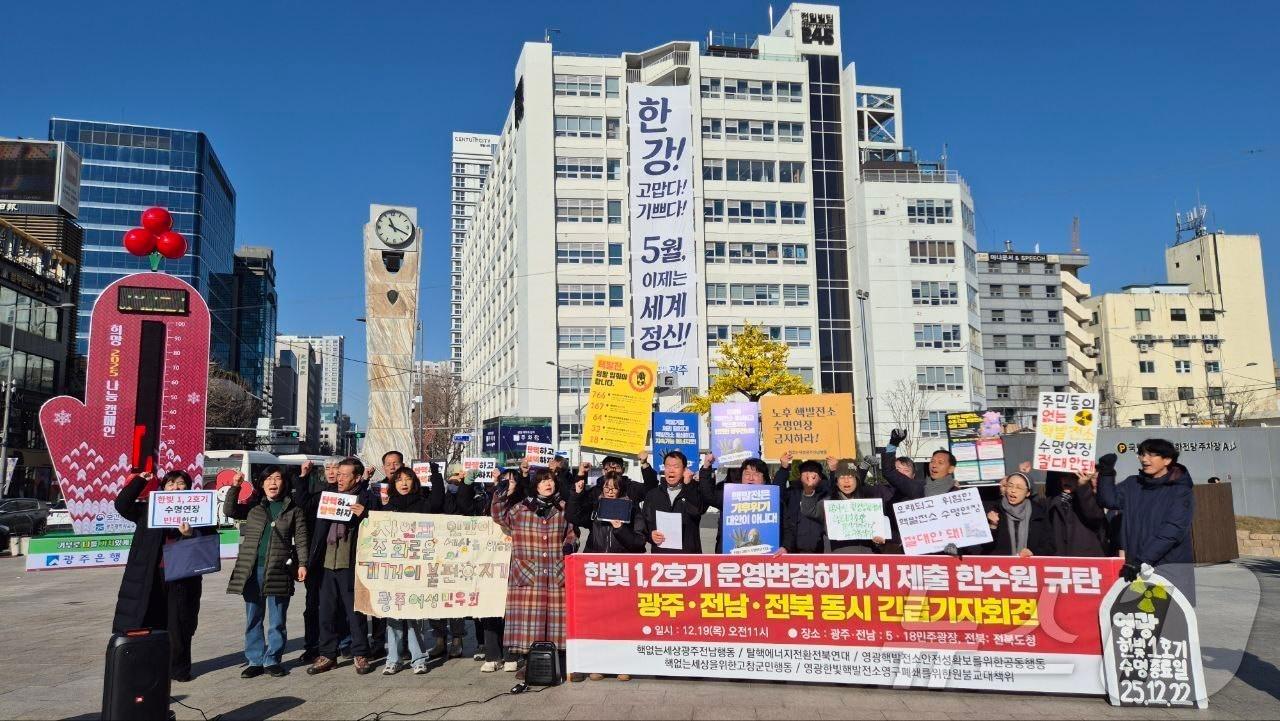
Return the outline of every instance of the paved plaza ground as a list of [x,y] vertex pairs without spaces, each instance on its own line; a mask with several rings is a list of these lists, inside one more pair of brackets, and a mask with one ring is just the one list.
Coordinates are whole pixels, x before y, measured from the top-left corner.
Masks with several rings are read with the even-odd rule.
[[[469,638],[466,657],[438,665],[425,675],[356,675],[348,662],[335,671],[314,678],[295,666],[287,678],[240,679],[243,605],[239,597],[224,594],[229,569],[206,578],[199,630],[194,640],[195,680],[173,686],[174,697],[193,708],[172,705],[179,719],[212,719],[356,719],[387,711],[399,712],[382,718],[455,719],[773,719],[1009,718],[1024,721],[1055,718],[1280,718],[1280,561],[1244,558],[1238,562],[1199,569],[1201,636],[1211,701],[1207,711],[1117,710],[1100,698],[783,683],[656,679],[586,681],[477,703],[510,689],[514,673],[479,674]],[[0,611],[4,618],[3,655],[0,659],[0,719],[97,719],[101,701],[103,661],[121,569],[23,573],[23,558],[1,558]],[[290,609],[289,661],[300,653],[302,589]]]

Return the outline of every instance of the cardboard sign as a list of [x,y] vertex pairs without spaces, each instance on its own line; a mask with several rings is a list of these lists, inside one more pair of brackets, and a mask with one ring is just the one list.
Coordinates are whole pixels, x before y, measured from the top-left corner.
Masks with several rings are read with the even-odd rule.
[[349,521],[353,516],[352,506],[358,502],[358,496],[354,494],[346,494],[324,491],[321,495],[318,511],[317,518],[342,522]]
[[429,486],[431,474],[431,466],[430,462],[419,461],[412,463],[411,468],[413,472],[418,478],[420,483],[425,487]]
[[882,538],[891,538],[891,533],[886,533],[888,520],[884,514],[882,501],[878,499],[856,499],[838,500],[833,499],[823,501],[828,536],[832,541],[855,540],[869,540],[878,536]]
[[1104,660],[1104,675],[1109,703],[1118,706],[1174,708],[1207,708],[1207,697],[1195,609],[1176,586],[1155,573],[1131,583],[1119,579],[1102,601],[1099,613]]
[[839,458],[856,458],[852,394],[846,393],[778,396],[766,395],[760,400],[763,452],[765,458],[776,459],[789,452],[800,459],[824,459],[828,456]]
[[656,366],[654,362],[619,356],[596,355],[585,417],[582,450],[591,452],[636,457],[645,451],[656,379]]
[[700,442],[699,435],[699,421],[696,413],[681,413],[661,412],[652,414],[652,442],[654,463],[660,463],[668,451],[677,450],[684,454],[690,467],[698,467]]
[[476,482],[493,482],[492,473],[498,469],[498,464],[495,458],[469,457],[463,459],[463,467],[466,472],[470,473],[474,473],[474,478]]
[[710,412],[711,453],[715,456],[714,467],[738,468],[743,461],[760,455],[760,439],[759,404],[752,402],[736,402],[734,403],[713,403]]
[[1039,399],[1033,465],[1034,469],[1087,473],[1091,473],[1096,463],[1096,449],[1098,422],[1098,393],[1041,393]]
[[722,551],[731,554],[766,554],[775,552],[780,546],[781,488],[771,484],[725,484],[721,518]]
[[554,445],[548,444],[530,442],[525,445],[525,458],[532,467],[548,467],[552,459],[556,457],[556,450]]
[[150,494],[148,498],[148,528],[178,528],[184,523],[192,527],[211,526],[216,524],[215,507],[215,491],[158,491]]
[[961,548],[988,543],[992,540],[985,512],[977,488],[966,488],[961,490],[894,504],[895,515],[905,555],[922,555],[942,551],[949,543]]

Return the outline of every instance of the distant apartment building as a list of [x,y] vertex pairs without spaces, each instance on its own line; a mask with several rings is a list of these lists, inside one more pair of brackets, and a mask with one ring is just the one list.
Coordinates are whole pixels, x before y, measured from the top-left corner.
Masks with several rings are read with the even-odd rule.
[[455,375],[461,372],[463,317],[462,304],[462,260],[465,237],[486,183],[493,157],[493,149],[498,140],[498,136],[473,133],[454,132],[452,138],[451,176],[450,261],[450,299],[449,332],[450,339],[449,368]]

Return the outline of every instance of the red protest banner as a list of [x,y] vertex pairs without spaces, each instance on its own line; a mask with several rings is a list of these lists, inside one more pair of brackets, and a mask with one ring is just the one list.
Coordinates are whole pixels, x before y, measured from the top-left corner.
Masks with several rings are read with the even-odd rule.
[[944,557],[794,555],[754,559],[723,555],[670,555],[658,560],[626,555],[578,554],[566,558],[568,671],[592,673],[708,677],[965,688],[1049,693],[1102,694],[1102,652],[1098,614],[1101,600],[1116,578],[1121,559],[986,557],[960,560]]

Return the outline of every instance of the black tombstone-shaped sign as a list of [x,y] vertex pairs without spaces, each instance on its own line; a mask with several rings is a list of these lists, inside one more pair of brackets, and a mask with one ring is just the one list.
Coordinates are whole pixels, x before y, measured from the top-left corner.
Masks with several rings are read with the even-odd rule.
[[1103,599],[1099,611],[1104,657],[1104,679],[1110,703],[1117,706],[1146,707],[1207,708],[1207,701],[1195,610],[1175,586],[1158,574],[1130,583],[1119,580]]

